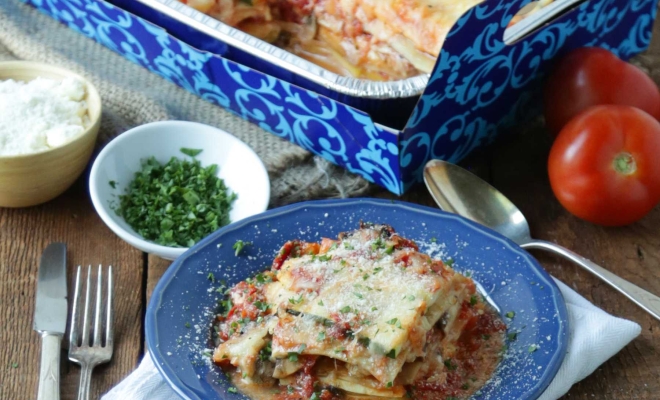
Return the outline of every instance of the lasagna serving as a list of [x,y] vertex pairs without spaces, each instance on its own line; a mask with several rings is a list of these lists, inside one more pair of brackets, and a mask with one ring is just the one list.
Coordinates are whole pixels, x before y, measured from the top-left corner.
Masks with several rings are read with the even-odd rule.
[[396,234],[390,226],[362,224],[359,230],[340,234],[337,240],[323,239],[321,243],[288,242],[281,248],[270,270],[239,283],[228,290],[222,313],[217,316],[214,326],[216,345],[212,360],[226,370],[237,388],[252,399],[336,399],[377,398],[466,399],[489,379],[500,360],[506,327],[497,314],[478,293],[471,279],[455,272],[441,261],[419,252],[415,243]]

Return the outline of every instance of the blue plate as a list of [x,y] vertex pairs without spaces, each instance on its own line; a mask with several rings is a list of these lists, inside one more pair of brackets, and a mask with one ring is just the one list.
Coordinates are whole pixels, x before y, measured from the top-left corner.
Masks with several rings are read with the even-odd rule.
[[[557,372],[565,355],[567,342],[567,315],[563,297],[552,279],[531,256],[511,241],[492,231],[456,215],[444,213],[436,209],[406,203],[371,199],[351,199],[307,202],[275,209],[230,225],[212,234],[178,258],[162,277],[153,294],[146,315],[146,334],[148,348],[158,369],[175,391],[185,399],[240,399],[243,395],[226,392],[230,385],[221,370],[212,364],[204,353],[210,350],[210,327],[217,301],[223,296],[217,290],[223,279],[229,286],[268,268],[276,253],[285,241],[293,239],[316,241],[324,237],[334,238],[341,232],[357,228],[360,220],[389,224],[403,236],[417,241],[423,251],[444,260],[453,259],[455,269],[462,272],[469,271],[501,313],[508,326],[509,332],[519,332],[516,340],[511,342],[495,375],[474,398],[495,400],[536,399],[548,385]],[[238,239],[250,243],[239,256],[235,255],[232,246]],[[511,312],[516,313],[512,319],[504,316]]]

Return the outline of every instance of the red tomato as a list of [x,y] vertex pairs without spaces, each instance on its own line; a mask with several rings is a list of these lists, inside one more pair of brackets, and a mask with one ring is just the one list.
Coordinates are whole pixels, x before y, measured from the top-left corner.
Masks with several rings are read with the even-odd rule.
[[637,67],[621,60],[615,55],[607,50],[599,48],[580,48],[570,53],[559,62],[556,68],[547,81],[544,93],[544,112],[547,125],[553,135],[557,134],[570,119],[591,106],[610,104],[628,105],[644,110],[656,119],[660,119],[660,92],[653,80]]
[[609,226],[619,226],[629,224],[643,218],[660,200],[660,123],[645,112],[629,106],[608,105],[590,108],[570,121],[558,136],[551,150],[548,163],[550,181],[553,191],[560,202],[569,212],[592,223]]

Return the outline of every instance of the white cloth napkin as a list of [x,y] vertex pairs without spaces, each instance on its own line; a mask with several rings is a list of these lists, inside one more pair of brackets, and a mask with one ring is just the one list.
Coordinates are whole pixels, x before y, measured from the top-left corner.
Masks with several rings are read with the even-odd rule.
[[[642,328],[634,322],[614,317],[596,307],[563,283],[555,280],[563,295],[567,306],[569,323],[569,340],[567,353],[559,372],[539,400],[555,400],[567,393],[571,386],[591,374],[596,368],[618,352],[632,340],[640,334]],[[162,378],[153,363],[151,357],[147,354],[136,370],[118,385],[101,398],[104,400],[161,400],[180,399],[177,395]]]

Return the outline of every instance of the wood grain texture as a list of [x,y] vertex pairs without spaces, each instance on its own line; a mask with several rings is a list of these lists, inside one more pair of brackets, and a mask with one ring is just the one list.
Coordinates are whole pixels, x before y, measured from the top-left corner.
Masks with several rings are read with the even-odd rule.
[[172,262],[153,255],[149,255],[148,258],[147,281],[146,288],[147,302],[151,297],[151,295],[157,284],[160,278],[167,269],[171,264]]
[[[516,144],[500,143],[492,150],[493,158],[491,167],[492,179],[491,183],[520,207],[530,223],[533,237],[555,242],[569,248],[599,264],[625,279],[653,293],[660,294],[660,206],[656,208],[642,220],[627,227],[617,228],[604,228],[583,221],[573,216],[563,209],[552,194],[547,177],[546,162],[551,143],[541,124],[537,123],[516,136]],[[547,253],[534,250],[533,254],[548,271],[599,307],[611,314],[635,321],[642,326],[642,335],[604,364],[593,374],[573,387],[565,399],[658,399],[660,391],[660,323],[623,296],[576,265]]]
[[[39,366],[40,339],[38,334],[32,330],[37,271],[41,253],[48,243],[55,241],[65,242],[68,247],[69,292],[72,292],[75,266],[80,265],[112,264],[115,272],[115,352],[111,363],[97,368],[93,376],[92,395],[96,398],[136,367],[141,348],[143,303],[142,288],[144,265],[142,254],[126,244],[109,231],[95,213],[86,191],[85,179],[80,179],[71,189],[55,200],[38,207],[19,209],[0,209],[0,322],[0,339],[4,343],[0,348],[0,399],[35,399]],[[62,353],[62,400],[75,399],[77,395],[79,367],[68,362],[67,353],[68,341],[65,336]]]
[[[89,200],[83,178],[61,197],[42,206],[24,209],[0,209],[0,341],[0,399],[21,400],[36,397],[40,338],[32,329],[35,282],[40,253],[50,241],[64,241],[69,245],[68,264],[71,279],[76,264],[113,264],[115,276],[115,354],[111,363],[96,370],[93,379],[93,399],[108,390],[136,367],[144,351],[143,318],[147,302],[155,286],[171,262],[152,256],[147,257],[118,239],[97,217]],[[559,243],[589,258],[622,277],[656,294],[660,293],[660,206],[640,222],[624,228],[602,228],[582,221],[568,214],[553,197],[548,183],[545,163],[551,143],[541,122],[526,125],[491,148],[474,154],[462,164],[491,183],[517,204],[529,220],[534,237]],[[535,256],[548,271],[609,313],[636,321],[642,326],[642,335],[573,388],[563,399],[594,400],[660,399],[660,322],[654,320],[627,299],[576,266],[550,255],[535,251]],[[633,60],[660,84],[660,23],[656,23],[654,39],[649,52]],[[62,355],[62,400],[76,399],[80,368],[69,363],[64,349]],[[433,201],[422,184],[400,199],[434,207]],[[381,189],[374,197],[397,198]]]

